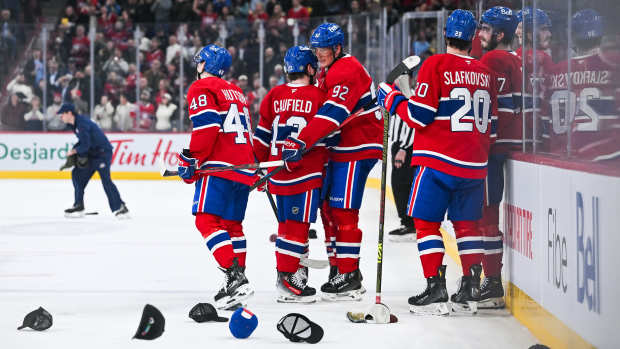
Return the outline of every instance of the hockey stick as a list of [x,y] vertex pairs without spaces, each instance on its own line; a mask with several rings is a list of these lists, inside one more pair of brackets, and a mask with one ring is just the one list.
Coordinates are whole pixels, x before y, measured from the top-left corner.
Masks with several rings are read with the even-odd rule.
[[[276,161],[272,161],[255,163],[236,165],[209,168],[205,169],[199,169],[194,172],[197,174],[205,174],[217,172],[233,170],[254,169],[259,169],[280,166],[284,163],[281,159]],[[160,172],[163,177],[177,176],[179,171],[172,170],[168,170],[164,164],[161,168]],[[163,158],[162,161],[163,164]]]
[[[376,293],[375,304],[371,306],[369,310],[365,312],[347,312],[347,317],[351,322],[360,323],[370,322],[379,323],[392,323],[398,321],[397,317],[390,313],[389,307],[381,302],[382,278],[383,247],[384,233],[385,209],[386,185],[387,163],[387,154],[389,135],[389,121],[390,117],[388,111],[383,111],[384,117],[382,164],[381,178],[380,199],[379,222],[377,262]],[[388,75],[387,82],[391,85],[395,80],[399,81],[400,86],[407,98],[412,95],[408,77],[402,77],[421,62],[418,56],[412,56],[407,58],[402,62]],[[401,64],[408,68],[403,71]],[[401,73],[395,73],[399,69]]]

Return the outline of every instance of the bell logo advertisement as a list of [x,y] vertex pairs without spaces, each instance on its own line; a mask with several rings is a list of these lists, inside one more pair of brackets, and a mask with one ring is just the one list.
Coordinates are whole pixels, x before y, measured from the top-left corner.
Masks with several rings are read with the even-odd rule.
[[577,286],[577,301],[582,304],[586,305],[588,310],[595,312],[600,314],[601,306],[600,292],[599,249],[599,198],[595,196],[586,199],[581,192],[577,192],[576,195],[576,257],[577,278],[576,282]]
[[[0,171],[43,171],[58,170],[65,160],[67,154],[72,148],[77,139],[72,133],[0,133]],[[112,162],[112,171],[139,172],[159,172],[161,160],[169,167],[175,167],[178,161],[176,155],[189,144],[189,134],[178,134],[172,133],[152,134],[110,133],[106,135],[113,147]]]

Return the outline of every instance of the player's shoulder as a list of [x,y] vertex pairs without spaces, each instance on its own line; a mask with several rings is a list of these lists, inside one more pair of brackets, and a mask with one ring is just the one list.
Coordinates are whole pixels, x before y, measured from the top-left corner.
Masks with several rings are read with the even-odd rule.
[[340,81],[354,81],[368,75],[367,71],[359,61],[355,57],[350,55],[347,55],[335,61],[329,69],[326,78],[329,86],[329,82]]

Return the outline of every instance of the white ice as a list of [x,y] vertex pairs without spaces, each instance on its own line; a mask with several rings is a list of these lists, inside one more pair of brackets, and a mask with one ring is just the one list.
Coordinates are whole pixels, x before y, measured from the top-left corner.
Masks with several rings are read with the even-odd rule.
[[[259,318],[259,326],[249,339],[239,340],[231,336],[226,323],[195,323],[188,316],[189,309],[198,302],[210,302],[223,277],[194,226],[191,210],[193,187],[177,181],[115,181],[130,210],[132,220],[118,221],[112,217],[99,181],[91,181],[85,195],[87,211],[98,211],[100,215],[71,220],[63,217],[63,210],[73,203],[73,189],[69,180],[0,180],[0,348],[123,348],[127,347],[202,348],[238,347],[252,345],[254,349],[304,345],[289,342],[276,329],[277,320],[289,312],[301,312],[324,328],[325,336],[317,346],[339,348],[526,348],[537,342],[532,334],[506,311],[484,311],[475,316],[414,316],[408,312],[407,298],[423,289],[425,285],[415,243],[384,243],[383,300],[399,318],[399,323],[386,325],[352,324],[345,317],[347,310],[362,310],[373,303],[375,290],[379,195],[377,190],[367,188],[361,214],[361,227],[364,232],[361,266],[367,291],[364,301],[335,303],[321,302],[309,305],[279,304],[275,302],[275,266],[274,247],[267,237],[277,229],[274,217],[264,193],[252,193],[244,225],[248,243],[247,275],[256,292],[247,307]],[[155,341],[132,340],[143,306],[148,303],[158,306],[166,318],[165,334]],[[55,324],[46,332],[16,331],[25,314],[41,306],[51,312]],[[454,293],[461,271],[446,255],[448,291]],[[316,224],[319,240],[311,240],[311,258],[325,259],[321,225]],[[310,270],[310,284],[317,288],[326,281],[328,270]],[[396,214],[392,204],[388,202],[386,231],[397,226]]]

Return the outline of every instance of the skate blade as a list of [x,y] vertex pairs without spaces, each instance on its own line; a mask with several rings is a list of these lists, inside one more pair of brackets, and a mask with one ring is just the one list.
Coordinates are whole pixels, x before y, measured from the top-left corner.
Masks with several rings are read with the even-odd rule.
[[415,242],[417,241],[416,236],[416,234],[405,234],[407,235],[393,236],[389,236],[388,239],[393,242]]
[[68,218],[83,218],[85,215],[84,211],[79,212],[65,213],[65,217]]
[[359,288],[361,289],[338,293],[334,294],[322,292],[322,299],[328,301],[360,301],[363,299],[363,295],[366,291],[364,287]]
[[446,316],[450,314],[449,306],[447,302],[442,302],[438,303],[433,303],[426,305],[420,306],[410,305],[410,312],[417,315],[429,315]]
[[310,296],[304,296],[284,295],[280,295],[275,299],[279,303],[292,303],[309,304],[317,302],[317,298],[316,295]]
[[217,309],[228,310],[235,306],[244,304],[243,302],[254,294],[254,291],[248,283],[239,287],[232,296],[226,296],[217,301],[215,301],[215,305]]
[[462,303],[457,303],[453,302],[451,303],[452,307],[452,311],[456,313],[460,313],[474,315],[477,313],[478,306],[478,302],[474,301],[467,301],[467,303],[466,304]]
[[503,297],[498,297],[494,298],[491,298],[478,302],[478,309],[501,309],[505,308],[505,302]]

